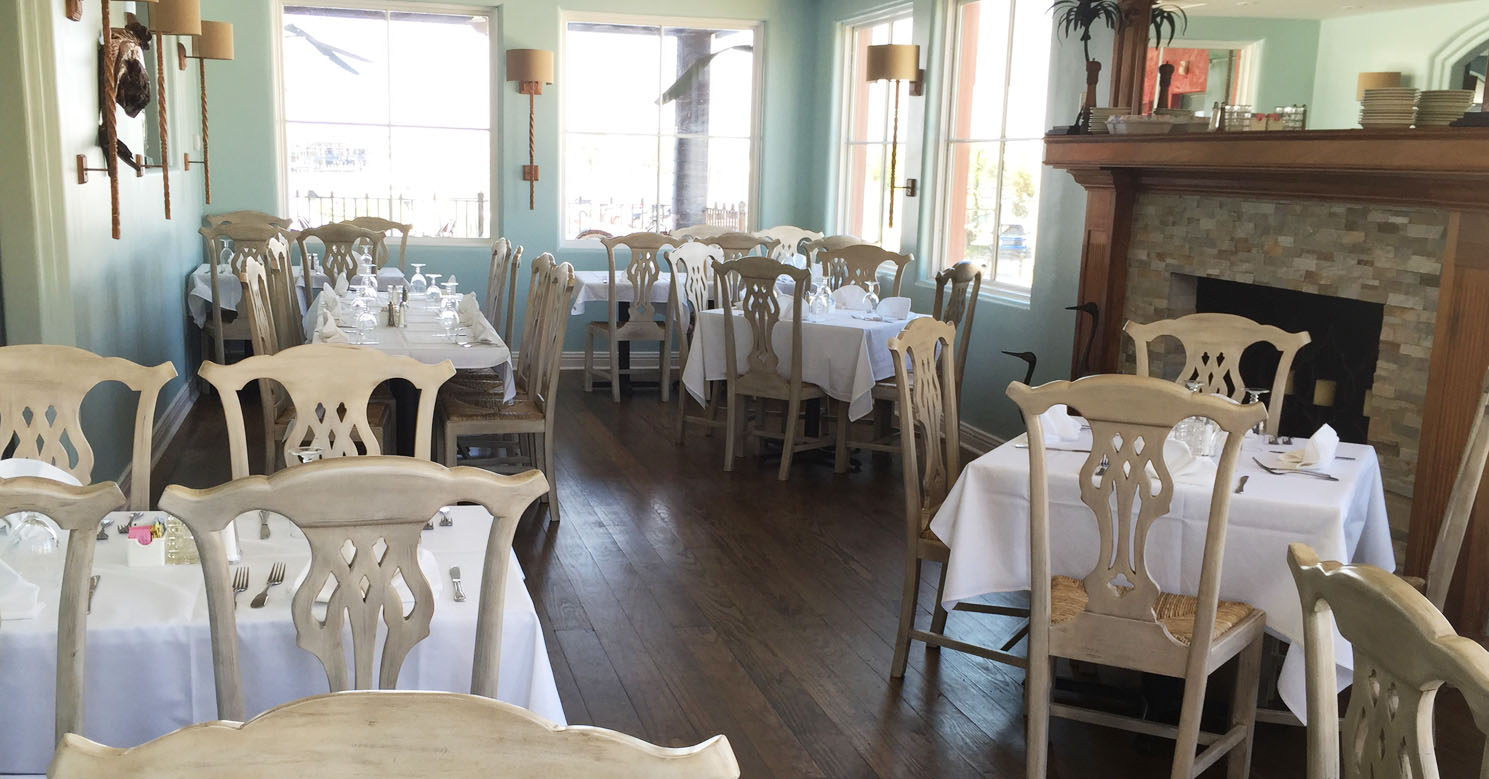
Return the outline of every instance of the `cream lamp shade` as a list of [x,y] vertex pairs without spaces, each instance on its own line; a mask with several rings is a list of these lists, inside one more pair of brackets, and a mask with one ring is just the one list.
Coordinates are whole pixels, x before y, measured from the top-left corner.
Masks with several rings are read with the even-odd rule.
[[866,78],[870,81],[888,80],[915,81],[919,78],[920,46],[911,44],[882,44],[867,47],[866,66]]
[[201,24],[202,34],[193,38],[193,56],[201,59],[234,60],[234,38],[232,23],[202,20]]
[[1357,86],[1357,100],[1363,100],[1366,91],[1371,89],[1390,88],[1400,87],[1402,82],[1402,72],[1363,72],[1358,75]]
[[506,81],[527,83],[532,82],[550,84],[554,83],[555,63],[554,51],[537,49],[509,49],[506,53]]
[[200,10],[200,0],[159,0],[151,10],[149,15],[150,31],[164,35],[202,35],[202,24]]

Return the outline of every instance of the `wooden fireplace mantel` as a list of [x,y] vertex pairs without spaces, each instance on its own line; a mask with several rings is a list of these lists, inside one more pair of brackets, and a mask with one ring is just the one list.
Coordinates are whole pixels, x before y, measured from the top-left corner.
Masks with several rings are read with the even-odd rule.
[[[1448,214],[1448,227],[1408,540],[1407,571],[1424,574],[1446,505],[1489,359],[1489,211],[1489,128],[1445,128],[1420,130],[1221,133],[1154,136],[1047,136],[1044,163],[1069,172],[1088,192],[1077,304],[1095,303],[1099,317],[1088,363],[1082,360],[1091,326],[1090,317],[1077,318],[1072,373],[1117,371],[1135,199],[1144,192],[1216,195],[1266,199],[1296,199],[1443,208]],[[1489,566],[1473,562],[1489,559],[1489,487],[1480,492],[1447,612],[1461,631],[1482,635],[1489,608]]]

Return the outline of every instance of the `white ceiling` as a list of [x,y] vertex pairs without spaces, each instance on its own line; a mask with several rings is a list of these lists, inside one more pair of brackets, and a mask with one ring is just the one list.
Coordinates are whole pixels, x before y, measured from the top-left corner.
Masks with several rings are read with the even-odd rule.
[[1305,19],[1324,19],[1383,11],[1443,4],[1447,0],[1178,0],[1174,4],[1178,5],[1194,16],[1258,17]]

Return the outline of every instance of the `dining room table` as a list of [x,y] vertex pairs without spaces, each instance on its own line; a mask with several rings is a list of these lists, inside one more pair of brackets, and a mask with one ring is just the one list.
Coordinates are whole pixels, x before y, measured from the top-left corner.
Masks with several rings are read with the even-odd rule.
[[[199,564],[131,567],[126,560],[127,538],[109,531],[110,539],[98,543],[92,572],[100,577],[87,622],[83,735],[107,746],[133,746],[193,723],[217,719],[211,641],[203,573]],[[285,517],[269,515],[269,538],[243,533],[241,567],[250,568],[249,585],[235,612],[246,716],[295,699],[328,691],[327,676],[315,656],[297,646],[290,604],[298,575],[307,569],[311,553],[301,531]],[[58,553],[28,559],[16,567],[41,586],[42,605],[35,617],[0,622],[0,701],[26,703],[0,707],[0,774],[43,774],[52,756],[57,634],[57,596],[66,544],[64,533]],[[449,526],[436,519],[421,535],[421,566],[432,585],[435,601],[429,635],[408,654],[398,679],[399,690],[470,691],[479,597],[457,601],[447,571],[458,565],[464,593],[479,593],[491,515],[479,506],[448,506]],[[498,697],[561,724],[566,722],[540,623],[515,554],[509,553],[500,646]],[[284,584],[271,588],[263,608],[249,607],[277,561],[286,564]],[[163,514],[146,511],[137,521],[142,525]],[[121,522],[132,515],[119,511],[110,517]],[[239,525],[257,528],[257,520]]]
[[[1298,473],[1274,474],[1263,468],[1281,465],[1279,455],[1305,442],[1285,447],[1253,434],[1244,440],[1231,496],[1220,584],[1220,599],[1245,602],[1266,612],[1266,631],[1289,645],[1276,685],[1284,704],[1301,720],[1306,721],[1306,688],[1302,650],[1303,622],[1299,598],[1286,559],[1288,544],[1301,541],[1316,549],[1321,559],[1370,564],[1393,572],[1395,564],[1379,460],[1371,445],[1340,443],[1333,461],[1320,469],[1334,481]],[[950,550],[945,576],[944,607],[995,593],[1030,590],[1030,453],[1023,433],[967,464],[929,525]],[[1161,591],[1182,594],[1197,593],[1215,468],[1196,467],[1190,475],[1175,475],[1170,510],[1150,527],[1144,560]],[[1049,499],[1051,573],[1081,579],[1090,573],[1098,554],[1099,536],[1095,515],[1081,500],[1078,475],[1091,450],[1091,434],[1084,424],[1069,440],[1046,441]],[[1350,684],[1353,663],[1351,647],[1335,630],[1336,680],[1340,691]]]
[[[204,327],[211,315],[211,305],[214,298],[211,280],[211,266],[203,262],[188,275],[186,300],[188,312],[193,322],[199,327]],[[236,279],[229,265],[219,263],[217,271],[218,297],[222,310],[235,312],[241,303],[244,292],[242,281]],[[400,268],[390,266],[379,269],[377,276],[382,289],[405,283],[405,275]],[[302,308],[307,305],[304,295],[304,281],[302,267],[296,264],[293,269],[296,295]],[[319,266],[312,269],[311,289],[319,289],[330,280]]]
[[[583,270],[575,271],[575,294],[571,312],[576,315],[582,315],[587,305],[596,302],[610,302],[610,270]],[[630,305],[635,302],[636,292],[635,287],[621,269],[617,269],[615,295],[618,304]],[[663,270],[651,286],[650,303],[663,304],[668,303],[670,292],[671,274]]]

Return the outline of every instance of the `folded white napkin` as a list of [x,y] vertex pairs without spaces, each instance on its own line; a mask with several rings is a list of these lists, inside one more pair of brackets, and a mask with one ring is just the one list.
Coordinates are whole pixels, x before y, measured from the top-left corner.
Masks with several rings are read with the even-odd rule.
[[1304,468],[1323,468],[1331,464],[1335,456],[1340,440],[1336,431],[1329,424],[1323,424],[1303,447],[1278,455],[1278,467],[1291,469]]
[[[1187,445],[1182,441],[1170,438],[1165,441],[1163,449],[1163,459],[1171,477],[1177,482],[1200,484],[1213,484],[1216,468],[1215,464],[1207,458],[1194,456]],[[1151,463],[1146,466],[1146,471],[1150,479],[1156,479],[1157,473]],[[1155,484],[1155,494],[1160,486]]]
[[338,296],[345,296],[349,290],[349,279],[344,276],[338,276],[335,280],[333,289]]
[[836,290],[832,293],[834,302],[837,308],[850,311],[859,310],[868,310],[865,301],[867,294],[863,288],[855,284],[849,284]]
[[1080,425],[1076,418],[1069,415],[1067,406],[1063,404],[1055,404],[1040,416],[1045,444],[1054,444],[1077,439],[1080,435]]
[[[418,553],[419,568],[429,582],[433,595],[436,599],[443,593],[443,579],[440,574],[438,561],[430,551],[421,547]],[[393,581],[394,588],[405,607],[413,605],[414,598],[401,573]],[[336,587],[336,582],[329,577],[321,591],[317,594],[315,604],[324,605],[328,603]],[[309,573],[309,562],[296,578],[290,592],[297,592]]]
[[794,297],[789,294],[782,294],[777,292],[777,300],[780,311],[780,321],[787,322],[792,321],[794,314]]
[[484,316],[480,313],[479,305],[473,293],[468,292],[463,295],[458,305],[459,320],[461,325],[467,327],[473,326],[477,320],[484,320]]
[[0,461],[0,478],[31,477],[41,477],[64,483],[73,486],[81,486],[80,481],[71,474],[47,462],[26,458],[7,458]]
[[336,323],[335,318],[329,309],[323,306],[318,313],[315,332],[317,343],[349,343],[349,339]]
[[39,599],[40,587],[28,581],[6,563],[0,560],[0,620],[19,620],[36,618],[43,606]]
[[886,320],[900,320],[905,319],[910,311],[911,303],[910,298],[901,296],[893,296],[882,299],[875,312]]

